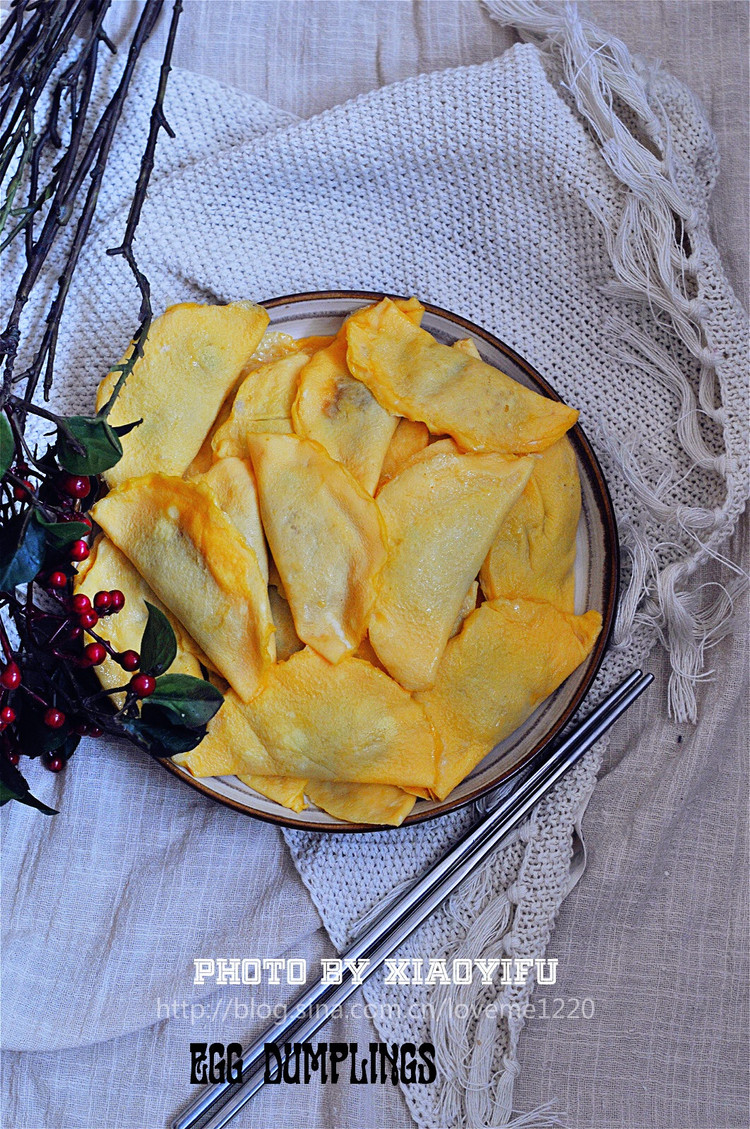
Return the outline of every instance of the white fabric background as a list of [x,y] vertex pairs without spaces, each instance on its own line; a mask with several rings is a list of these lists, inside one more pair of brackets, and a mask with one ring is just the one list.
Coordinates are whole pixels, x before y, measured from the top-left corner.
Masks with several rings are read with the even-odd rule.
[[[740,990],[724,940],[743,920],[737,900],[738,859],[742,859],[741,825],[734,826],[743,792],[740,736],[748,724],[740,706],[742,649],[723,646],[716,654],[722,682],[704,690],[701,726],[675,750],[677,733],[663,718],[663,687],[618,732],[605,781],[597,790],[586,822],[592,853],[588,877],[564,909],[554,944],[560,944],[562,982],[558,994],[594,996],[598,1008],[594,1022],[540,1020],[530,1025],[522,1047],[522,1075],[516,1103],[522,1109],[555,1096],[558,1108],[569,1110],[571,1125],[696,1126],[713,1129],[743,1124],[742,1051],[737,1032]],[[255,80],[264,73],[269,101],[297,112],[322,108],[313,95],[331,102],[360,89],[416,71],[482,59],[498,52],[497,36],[510,37],[479,15],[474,5],[357,4],[371,18],[354,28],[351,5],[300,5],[267,4],[201,5],[192,44],[197,69],[232,59],[237,83],[253,62]],[[368,1091],[347,1107],[350,1097],[329,1090],[323,1108],[307,1110],[299,1124],[408,1124],[399,1096]],[[269,882],[268,902],[243,907],[239,882],[237,931],[245,937],[262,936],[270,954],[284,951],[281,937],[265,925],[279,922],[281,907],[273,907],[273,883]],[[743,30],[741,5],[700,5],[711,10],[711,57],[717,61],[716,43],[731,43],[727,29]],[[133,806],[158,799],[166,785],[156,770],[144,779],[139,765],[140,793],[133,773],[123,780],[123,802]],[[284,927],[313,953],[323,940],[311,938],[316,918],[302,893]],[[94,1082],[105,1079],[112,1048],[106,1045],[70,1053]],[[730,206],[718,235],[742,268],[736,233],[747,219]],[[276,1096],[255,1107],[258,1124],[289,1124],[289,1113]],[[64,797],[67,828],[60,818],[60,849],[66,849],[75,814],[74,771]],[[55,952],[46,974],[76,979],[75,954]],[[698,995],[687,992],[683,978],[698,958],[706,963]],[[251,849],[238,861],[238,874],[257,882],[258,858]],[[185,815],[195,833],[206,812],[191,802]],[[344,32],[357,35],[361,58],[354,67]],[[59,1110],[63,1095],[40,1093],[41,1106]],[[31,843],[19,866],[43,865]],[[148,1046],[132,1035],[134,1061],[142,1061]],[[128,1000],[112,1019],[117,1032],[124,1030]],[[259,41],[275,45],[272,59],[251,47]],[[107,845],[94,843],[90,862],[95,896],[96,853]],[[66,1105],[85,1103],[84,1089],[63,1098]],[[669,28],[675,5],[628,5],[667,11]],[[176,1041],[175,1060],[182,1060],[186,1035]],[[43,1091],[43,1061],[36,1055],[38,1084]],[[291,883],[281,855],[272,860]],[[210,819],[240,819],[231,814],[210,812]],[[189,3],[185,26],[196,16],[196,5]],[[738,175],[732,183],[736,201],[742,181]],[[91,969],[83,991],[97,984]],[[200,888],[200,860],[196,860],[196,891]],[[362,32],[374,23],[369,40]]]

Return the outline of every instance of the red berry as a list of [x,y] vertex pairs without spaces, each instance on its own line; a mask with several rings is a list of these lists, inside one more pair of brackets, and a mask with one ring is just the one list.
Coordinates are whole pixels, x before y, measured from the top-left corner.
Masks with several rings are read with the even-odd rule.
[[140,661],[140,657],[138,653],[133,650],[127,650],[119,655],[119,662],[123,669],[129,672],[135,671],[139,667]]
[[100,738],[103,734],[103,730],[99,726],[93,725],[89,725],[87,728],[87,735],[93,738]]
[[83,613],[91,609],[91,601],[87,595],[80,593],[72,597],[71,606],[76,613]]
[[21,670],[15,662],[10,662],[0,675],[0,685],[6,689],[14,689],[21,684]]
[[81,512],[74,512],[69,516],[68,520],[78,522],[86,525],[90,529],[94,526],[91,519],[88,515]]
[[16,713],[11,707],[7,706],[0,710],[0,723],[6,726],[12,724],[16,719]]
[[147,674],[142,673],[135,676],[130,683],[131,688],[137,697],[142,698],[149,697],[154,693],[156,686],[156,681],[154,677]]
[[109,592],[110,600],[110,607],[112,611],[117,612],[123,608],[125,601],[125,595],[119,590],[113,590]]
[[86,497],[90,491],[90,479],[85,476],[78,476],[70,474],[66,474],[61,477],[59,485],[61,492],[72,498],[80,499]]
[[97,612],[90,608],[78,615],[78,621],[81,627],[87,630],[93,628],[98,623],[99,617]]
[[75,561],[84,561],[89,555],[90,551],[88,545],[84,540],[80,539],[73,542],[69,550],[71,559]]
[[100,591],[95,594],[94,601],[94,608],[101,614],[109,610],[111,603],[111,594],[106,591]]
[[20,758],[19,754],[13,751],[9,751],[5,754],[7,759],[12,765],[16,766],[19,764]]
[[47,581],[47,586],[52,589],[61,589],[65,587],[67,583],[67,578],[63,572],[59,571],[51,573]]
[[61,771],[64,766],[64,761],[59,757],[53,757],[46,762],[46,767],[51,771],[55,773]]
[[44,718],[44,724],[48,727],[54,729],[59,729],[65,722],[65,714],[61,711],[53,707],[49,707],[45,713]]
[[13,495],[16,500],[21,501],[25,500],[34,490],[32,483],[25,479],[24,479],[22,484],[16,485],[13,490]]
[[80,637],[82,633],[82,629],[79,625],[75,625],[70,628],[68,635],[69,639],[74,640]]
[[85,646],[84,651],[84,657],[90,665],[100,665],[107,658],[107,652],[104,646],[97,642],[92,642]]

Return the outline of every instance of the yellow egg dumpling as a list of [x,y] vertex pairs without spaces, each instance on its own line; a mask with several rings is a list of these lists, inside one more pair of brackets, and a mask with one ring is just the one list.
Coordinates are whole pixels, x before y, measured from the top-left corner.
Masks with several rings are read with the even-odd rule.
[[291,777],[261,776],[244,773],[240,771],[236,774],[242,782],[262,795],[296,812],[300,812],[306,809],[305,790],[308,782],[303,779]]
[[588,656],[601,629],[601,615],[593,610],[582,616],[567,615],[549,604],[533,601],[500,599],[484,603],[467,617],[460,633],[448,643],[433,688],[414,696],[423,705],[442,742],[434,792],[442,800],[496,744],[512,733]]
[[411,457],[428,446],[430,439],[429,430],[425,424],[404,418],[400,418],[389,445],[383,463],[378,488],[382,486],[397,474]]
[[282,590],[277,585],[269,584],[268,592],[272,616],[276,631],[275,637],[277,661],[285,661],[293,653],[303,648],[304,644],[297,635],[291,610]]
[[[330,337],[309,338],[304,341],[299,341],[284,333],[276,331],[266,331],[240,377],[229,391],[199,451],[185,473],[185,477],[189,478],[198,476],[208,471],[219,456],[214,453],[213,443],[216,433],[230,418],[236,395],[247,376],[270,362],[282,359],[292,353],[299,353],[304,349],[308,354],[331,343]],[[278,421],[266,420],[260,429],[271,430],[277,429]],[[239,443],[235,448],[227,446],[227,451],[231,454],[232,448],[242,453],[242,447]],[[283,420],[284,429],[288,429],[288,418]]]
[[531,476],[522,494],[505,518],[480,572],[482,590],[487,599],[521,597],[545,600],[566,612],[574,612],[574,574],[576,551],[576,535],[581,507],[581,490],[575,454],[569,439],[565,436],[535,459]]
[[451,440],[441,440],[418,454],[378,493],[378,505],[386,526],[388,554],[369,626],[369,640],[384,666],[407,690],[421,690],[432,685],[439,662],[468,591],[504,517],[524,489],[533,465],[531,459],[508,459],[499,454],[462,453]]
[[344,466],[333,460],[319,443],[289,435],[254,435],[247,440],[258,486],[261,514],[265,531],[293,616],[297,635],[334,663],[355,650],[364,635],[376,593],[376,581],[386,556],[379,508]]
[[266,584],[269,578],[268,559],[264,534],[260,516],[255,480],[250,462],[239,458],[225,458],[217,461],[205,474],[198,476],[195,480],[204,482],[211,490],[219,506],[255,553],[261,573]]
[[414,807],[417,798],[398,787],[379,784],[357,784],[315,781],[309,781],[306,790],[310,800],[318,807],[337,818],[357,823],[366,823],[399,826]]
[[463,449],[522,455],[544,450],[564,434],[577,420],[578,411],[531,391],[493,367],[460,350],[440,344],[429,333],[416,326],[387,298],[377,305],[355,313],[346,322],[348,368],[389,411],[426,423],[433,434],[450,434]]
[[178,756],[175,761],[199,775],[205,775],[198,767],[202,758],[217,756],[216,765],[237,764],[235,753],[243,760],[240,768],[229,769],[251,775],[297,777],[306,780],[433,787],[438,741],[422,707],[390,677],[359,658],[349,657],[334,666],[309,646],[268,670],[261,692],[247,705],[229,690],[222,707],[209,723],[207,736],[195,750]]
[[[113,427],[142,419],[142,423],[123,438],[123,457],[104,474],[109,486],[117,485],[136,475],[152,471],[181,476],[196,457],[226,397],[251,358],[270,320],[265,310],[251,302],[238,302],[223,306],[186,303],[173,306],[151,324],[144,346],[143,356],[136,361],[109,414],[108,421]],[[104,378],[97,393],[97,411],[108,402],[119,375],[115,370]]]
[[333,458],[345,466],[368,493],[373,494],[377,486],[384,458],[399,419],[380,406],[366,386],[351,376],[346,363],[346,339],[342,330],[331,346],[317,352],[300,372],[296,398],[292,407],[293,427],[298,436],[318,441]]
[[275,659],[274,630],[266,586],[255,554],[219,507],[210,488],[204,484],[153,474],[127,481],[96,503],[91,515],[136,568],[164,604],[174,614],[244,701],[258,692],[261,676]]
[[[115,615],[100,619],[96,629],[98,634],[119,653],[131,650],[138,654],[148,617],[147,601],[166,615],[175,634],[177,645],[175,659],[166,673],[187,675],[202,678],[201,663],[206,663],[206,657],[180,624],[162,603],[123,553],[107,537],[101,536],[94,542],[90,556],[75,578],[74,592],[88,596],[92,603],[97,592],[118,589],[123,593],[125,602],[122,609]],[[103,663],[97,665],[96,673],[103,688],[108,690],[123,686],[130,677],[117,662],[108,655]],[[113,696],[114,704],[120,709],[125,697],[125,692]]]
[[228,419],[216,431],[211,444],[215,458],[224,458],[232,456],[248,457],[249,451],[247,437],[257,432],[292,433],[291,411],[296,392],[299,374],[310,359],[310,353],[302,350],[265,363],[251,371],[236,393]]

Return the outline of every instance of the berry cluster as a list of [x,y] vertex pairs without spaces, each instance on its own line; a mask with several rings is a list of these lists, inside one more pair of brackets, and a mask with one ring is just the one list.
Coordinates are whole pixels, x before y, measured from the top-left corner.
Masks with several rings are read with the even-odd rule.
[[[0,750],[12,766],[18,765],[21,754],[39,755],[28,743],[28,725],[62,735],[101,737],[104,729],[90,720],[99,705],[107,711],[106,692],[97,690],[87,697],[66,693],[58,674],[60,669],[96,667],[109,660],[133,676],[120,688],[126,692],[126,705],[154,694],[156,680],[149,672],[139,672],[140,656],[135,650],[117,651],[97,630],[101,620],[122,611],[126,598],[120,589],[98,591],[92,596],[72,592],[77,566],[91,555],[88,540],[78,537],[59,551],[52,568],[46,567],[36,578],[35,585],[48,593],[46,602],[25,603],[23,610],[31,634],[24,649],[14,653],[3,625],[0,620],[0,642],[5,662],[0,668]],[[79,523],[91,530],[92,521],[81,508],[81,503],[92,495],[93,483],[90,477],[59,472],[51,478],[19,462],[10,476],[14,500],[34,506],[41,501],[54,521]],[[69,756],[59,751],[65,743],[44,741],[54,747],[43,754],[43,762],[53,773],[62,770]],[[19,729],[22,721],[26,736],[22,750]],[[31,477],[41,478],[41,485],[34,485]]]

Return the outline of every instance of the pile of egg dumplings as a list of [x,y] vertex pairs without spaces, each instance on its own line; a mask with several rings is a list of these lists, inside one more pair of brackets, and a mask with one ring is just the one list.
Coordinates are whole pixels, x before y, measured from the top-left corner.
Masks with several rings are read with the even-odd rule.
[[[179,642],[171,672],[201,676],[204,669],[226,697],[199,747],[172,759],[196,777],[236,775],[251,788],[298,813],[311,803],[342,820],[398,826],[420,798],[442,800],[589,655],[602,624],[598,611],[574,615],[575,540],[580,508],[580,486],[574,452],[566,435],[578,412],[535,393],[483,362],[471,340],[441,345],[421,327],[421,303],[387,299],[351,314],[334,337],[296,339],[268,329],[268,313],[253,303],[175,305],[152,324],[144,349],[108,418],[112,425],[144,421],[123,439],[124,457],[105,475],[109,491],[91,511],[102,532],[76,585],[82,593],[120,588],[126,596],[125,610],[100,625],[117,652],[138,648],[147,617],[146,600],[165,611]],[[119,685],[122,670],[110,659],[96,670],[105,689]],[[97,408],[107,402],[116,378],[113,372],[100,385]]]

